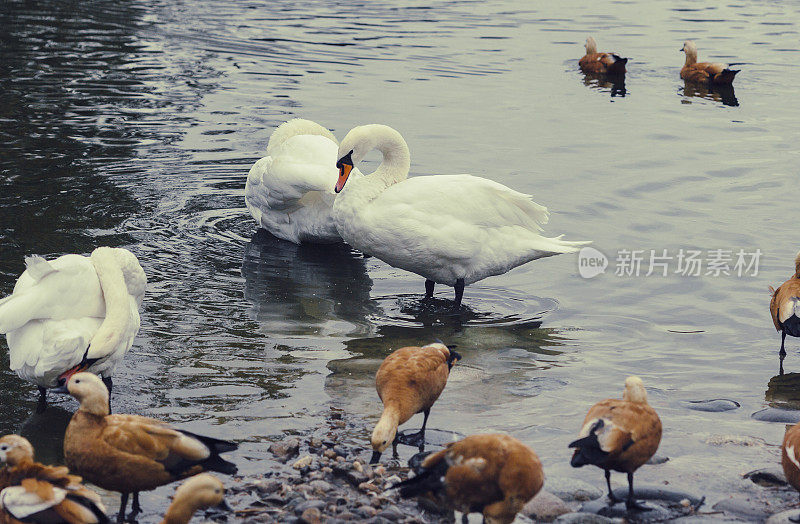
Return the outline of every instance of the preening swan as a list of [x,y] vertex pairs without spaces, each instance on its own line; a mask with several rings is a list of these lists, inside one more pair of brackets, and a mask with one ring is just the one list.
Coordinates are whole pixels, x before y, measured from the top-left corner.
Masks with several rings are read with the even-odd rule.
[[[333,220],[342,238],[354,248],[378,258],[391,265],[423,276],[426,280],[426,297],[432,297],[435,282],[455,287],[455,306],[460,306],[465,286],[492,275],[499,275],[534,259],[576,251],[588,242],[572,242],[540,236],[541,226],[548,221],[549,214],[546,208],[532,201],[531,197],[490,180],[465,174],[424,176],[407,179],[410,166],[410,154],[405,141],[397,131],[385,125],[373,124],[353,128],[339,146],[338,157],[339,178],[335,190],[339,194],[333,206]],[[348,182],[352,167],[374,148],[383,153],[383,161],[374,173]]]
[[331,208],[335,195],[332,190],[337,178],[337,173],[334,164],[336,160],[337,140],[329,130],[314,122],[302,119],[292,119],[280,125],[271,135],[267,149],[267,156],[256,162],[249,172],[245,189],[245,203],[258,224],[276,237],[296,243],[305,242],[333,243],[342,241],[331,219]]
[[22,378],[40,388],[40,410],[44,407],[46,389],[55,387],[78,371],[88,371],[100,375],[110,391],[112,385],[111,378],[115,367],[131,346],[140,326],[139,310],[147,282],[145,274],[136,257],[130,251],[121,248],[99,247],[89,257],[73,254],[64,255],[52,261],[36,256],[26,257],[26,269],[18,279],[12,294],[0,301],[0,333],[5,333],[10,352],[10,368]]

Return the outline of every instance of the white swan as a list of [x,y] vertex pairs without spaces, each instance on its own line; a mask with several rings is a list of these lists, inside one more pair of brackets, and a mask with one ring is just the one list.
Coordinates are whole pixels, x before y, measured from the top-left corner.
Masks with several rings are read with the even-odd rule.
[[0,333],[5,333],[10,352],[10,368],[25,380],[39,387],[40,395],[40,409],[44,408],[46,391],[78,371],[90,371],[101,376],[110,390],[112,385],[111,378],[114,368],[131,346],[140,326],[139,307],[142,301],[147,281],[146,276],[137,259],[130,251],[121,248],[99,247],[89,257],[73,254],[63,255],[50,262],[39,256],[26,257],[26,269],[17,281],[13,293],[0,301]]
[[338,176],[334,165],[336,160],[337,140],[329,130],[312,121],[301,119],[292,119],[280,125],[271,135],[267,149],[267,156],[257,161],[249,171],[245,191],[245,203],[258,224],[276,237],[296,243],[307,242],[332,243],[342,241],[331,219],[331,207],[335,197],[333,187]]
[[407,177],[410,166],[409,149],[400,134],[389,126],[373,124],[353,128],[339,146],[337,166],[341,172],[335,190],[338,194],[348,181],[351,170],[370,150],[377,149],[383,154],[383,161],[375,172],[348,183],[346,189],[337,197],[333,207],[333,219],[342,238],[356,249],[376,257],[391,265],[423,276],[426,280],[426,297],[432,297],[435,282],[455,287],[455,306],[460,307],[464,287],[489,276],[502,274],[517,266],[538,258],[576,251],[589,242],[572,242],[540,236],[541,226],[548,221],[549,214],[546,208],[532,201],[531,197],[490,180],[465,174]]

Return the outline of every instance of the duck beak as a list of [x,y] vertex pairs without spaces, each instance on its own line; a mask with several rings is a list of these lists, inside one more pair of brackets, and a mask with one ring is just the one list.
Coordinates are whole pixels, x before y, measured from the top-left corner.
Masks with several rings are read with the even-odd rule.
[[369,464],[377,464],[379,461],[382,453],[379,451],[373,451]]
[[234,512],[233,508],[231,507],[225,499],[223,499],[220,503],[215,506],[215,509],[219,510],[219,511],[227,513],[231,513]]
[[349,153],[337,161],[336,166],[339,170],[339,177],[334,190],[338,194],[343,188],[353,168],[352,149]]

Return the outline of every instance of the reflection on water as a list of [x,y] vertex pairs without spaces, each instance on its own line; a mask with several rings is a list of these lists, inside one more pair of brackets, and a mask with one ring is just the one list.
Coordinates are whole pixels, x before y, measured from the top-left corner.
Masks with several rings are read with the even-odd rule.
[[63,462],[63,440],[66,429],[71,419],[73,412],[58,406],[49,405],[42,413],[32,413],[25,420],[17,432],[28,439],[34,447],[37,460],[47,464],[59,464]]
[[295,244],[275,237],[259,228],[246,246],[242,268],[245,284],[244,290],[245,298],[253,304],[252,314],[265,331],[287,334],[322,330],[321,335],[330,329],[341,330],[338,320],[365,327],[370,316],[379,314],[380,308],[370,300],[372,281],[368,275],[364,258],[345,244]]
[[690,82],[686,82],[683,88],[679,93],[688,98],[694,97],[721,102],[723,105],[735,107],[740,105],[735,95],[735,91],[733,85],[702,85]]
[[591,88],[610,93],[611,98],[620,97],[625,97],[628,93],[625,82],[626,78],[625,74],[619,75],[608,75],[584,74],[583,84]]
[[771,407],[792,410],[800,410],[800,373],[786,373],[771,377],[765,393],[765,399]]

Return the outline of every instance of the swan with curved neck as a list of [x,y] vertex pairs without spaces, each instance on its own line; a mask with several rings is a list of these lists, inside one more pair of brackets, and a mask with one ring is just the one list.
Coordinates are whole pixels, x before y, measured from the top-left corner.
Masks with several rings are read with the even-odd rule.
[[[376,257],[393,266],[418,274],[426,279],[426,298],[432,298],[435,282],[455,287],[455,306],[460,306],[465,286],[492,275],[499,275],[534,259],[576,251],[587,242],[572,242],[540,236],[541,226],[547,222],[549,215],[546,208],[532,201],[531,197],[490,180],[469,175],[442,175],[407,178],[410,167],[410,154],[406,142],[397,131],[385,125],[373,124],[353,128],[339,145],[337,166],[339,177],[334,190],[339,194],[334,203],[332,217],[337,229],[344,240],[356,249]],[[350,176],[351,171],[369,152],[376,149],[382,153],[382,162],[375,172],[354,180]]]
[[331,220],[331,208],[335,196],[331,190],[337,175],[334,166],[338,142],[334,135],[326,128],[312,121],[303,119],[291,119],[277,127],[270,137],[267,149],[267,155],[256,162],[249,171],[245,188],[245,204],[259,226],[279,238],[296,243],[307,242],[331,243],[341,242],[341,238]]
[[102,376],[108,388],[112,387],[111,376],[117,364],[131,346],[140,325],[139,308],[142,302],[147,280],[138,260],[130,251],[121,248],[99,247],[90,256],[66,255],[50,261],[36,256],[26,258],[27,269],[19,278],[12,295],[0,300],[0,333],[5,333],[10,351],[10,367],[22,378],[37,385],[40,391],[40,409],[44,409],[46,389],[55,387],[76,372],[87,370]]

